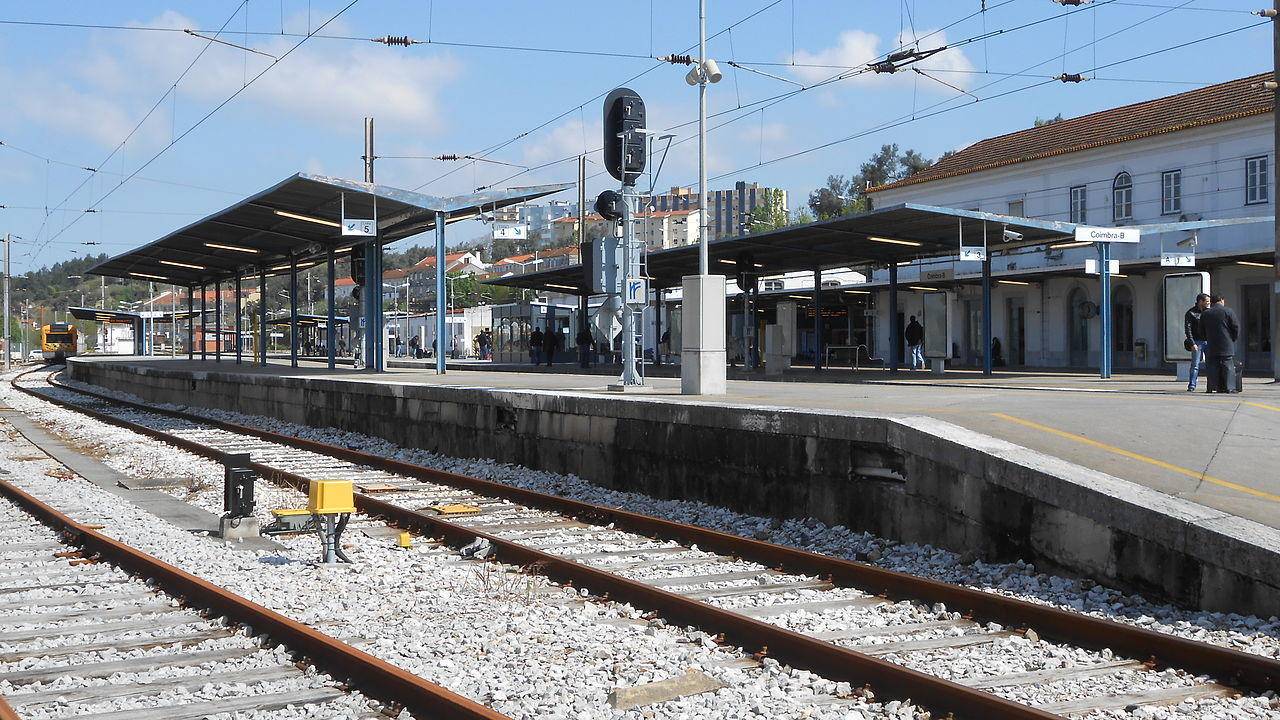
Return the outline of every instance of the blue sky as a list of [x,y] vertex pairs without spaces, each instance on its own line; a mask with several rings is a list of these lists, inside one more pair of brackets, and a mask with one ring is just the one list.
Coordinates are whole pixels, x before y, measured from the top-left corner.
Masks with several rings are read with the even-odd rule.
[[[656,64],[649,56],[683,51],[697,42],[697,2],[658,0],[621,3],[415,0],[359,0],[320,33],[357,38],[402,35],[434,42],[407,48],[313,36],[171,147],[166,147],[273,61],[299,41],[298,37],[331,18],[347,1],[281,0],[104,3],[85,1],[58,3],[6,3],[0,20],[224,30],[221,39],[258,50],[255,54],[181,33],[0,24],[0,87],[8,101],[1,122],[0,188],[0,230],[23,236],[14,253],[15,274],[88,252],[120,254],[302,170],[360,178],[363,116],[376,117],[378,155],[474,154],[513,139],[489,158],[531,167],[600,147],[600,95],[626,80],[646,99],[651,129],[676,127],[677,141],[696,135],[697,92],[682,82],[686,67]],[[786,188],[794,211],[829,174],[851,174],[883,142],[918,149],[928,157],[1056,115],[1073,116],[1267,70],[1271,65],[1270,27],[1258,27],[1101,70],[1096,81],[1019,90],[1044,78],[999,75],[1076,73],[1255,23],[1258,0],[1098,0],[1078,11],[1047,0],[986,0],[931,0],[709,0],[708,34],[733,26],[709,43],[709,56],[741,63],[791,82],[729,67],[709,93],[712,131],[708,143],[713,189],[740,179]],[[460,193],[504,180],[510,186],[575,180],[576,163],[563,162],[507,180],[520,169],[504,165],[385,158],[376,162],[377,181],[434,194]],[[812,89],[814,83],[917,39],[921,49],[953,45],[917,65],[930,74],[864,75]],[[697,183],[696,141],[673,146],[657,186]],[[557,48],[622,54],[606,56],[470,47],[445,43]],[[451,226],[451,243],[485,234],[478,222]],[[802,149],[853,136],[851,140],[776,162]],[[590,198],[613,182],[602,174],[588,185]],[[988,40],[960,44],[965,39],[1005,29]],[[767,99],[806,88],[775,103]]]

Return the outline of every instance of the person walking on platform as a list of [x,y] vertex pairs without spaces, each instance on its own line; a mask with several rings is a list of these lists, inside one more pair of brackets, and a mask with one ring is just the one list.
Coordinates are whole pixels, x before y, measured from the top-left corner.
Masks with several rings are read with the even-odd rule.
[[1201,293],[1196,296],[1195,304],[1184,314],[1185,349],[1191,353],[1191,361],[1187,391],[1195,393],[1200,372],[1200,367],[1205,358],[1207,343],[1202,321],[1202,315],[1210,306],[1210,296],[1205,293]]
[[546,366],[551,367],[556,353],[559,348],[559,334],[553,328],[548,328],[543,337]]
[[913,371],[924,366],[923,348],[924,330],[914,315],[909,317],[909,322],[905,329],[905,339],[909,349],[910,367]]
[[542,330],[535,327],[529,338],[529,351],[531,356],[532,364],[537,365],[541,364],[542,353],[544,340]]
[[1207,391],[1222,393],[1240,392],[1235,363],[1235,344],[1239,336],[1239,321],[1233,310],[1226,306],[1225,299],[1220,295],[1212,295],[1211,306],[1202,314],[1201,319],[1207,344],[1206,359]]

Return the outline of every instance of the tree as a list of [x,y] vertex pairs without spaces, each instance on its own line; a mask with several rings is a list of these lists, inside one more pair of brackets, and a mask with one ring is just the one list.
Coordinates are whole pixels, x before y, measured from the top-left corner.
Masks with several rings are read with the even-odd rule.
[[844,213],[850,192],[850,182],[842,175],[829,175],[826,186],[811,192],[808,199],[808,207],[818,219],[826,219],[839,216]]
[[909,177],[930,167],[934,164],[932,160],[926,158],[916,151],[912,149],[908,149],[902,155],[900,160],[901,170],[901,177]]
[[1060,112],[1057,115],[1051,118],[1045,119],[1037,116],[1034,121],[1034,127],[1040,127],[1064,121],[1064,117]]
[[749,219],[749,232],[763,232],[788,226],[791,222],[789,215],[784,205],[780,202],[781,198],[773,189],[765,189],[763,195],[763,202],[751,211]]

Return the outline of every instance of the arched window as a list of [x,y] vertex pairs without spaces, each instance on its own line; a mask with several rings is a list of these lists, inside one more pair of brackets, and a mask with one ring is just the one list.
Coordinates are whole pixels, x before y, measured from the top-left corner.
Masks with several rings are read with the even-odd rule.
[[1132,219],[1133,204],[1132,199],[1133,183],[1130,174],[1126,172],[1120,172],[1113,181],[1113,220],[1118,221]]

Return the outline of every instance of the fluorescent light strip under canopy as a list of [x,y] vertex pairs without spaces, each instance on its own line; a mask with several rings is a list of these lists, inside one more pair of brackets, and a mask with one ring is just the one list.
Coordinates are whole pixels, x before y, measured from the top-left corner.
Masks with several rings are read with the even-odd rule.
[[1264,268],[1269,268],[1273,267],[1273,265],[1266,263],[1251,261],[1237,261],[1236,265],[1237,264],[1242,266]]
[[261,251],[257,249],[232,245],[210,242],[203,242],[204,246],[215,249],[220,249],[251,254],[259,254]]
[[341,228],[341,223],[314,217],[277,209],[273,211],[277,216],[309,222],[330,227]]
[[161,264],[170,266],[186,268],[198,270],[203,270],[207,269],[206,267],[201,265],[169,260],[162,259],[157,261]]
[[128,273],[132,276],[155,280],[169,281],[168,277],[150,274],[134,272]]
[[868,240],[876,242],[914,247],[919,247],[923,244],[921,242],[898,239],[876,236],[867,236]]

